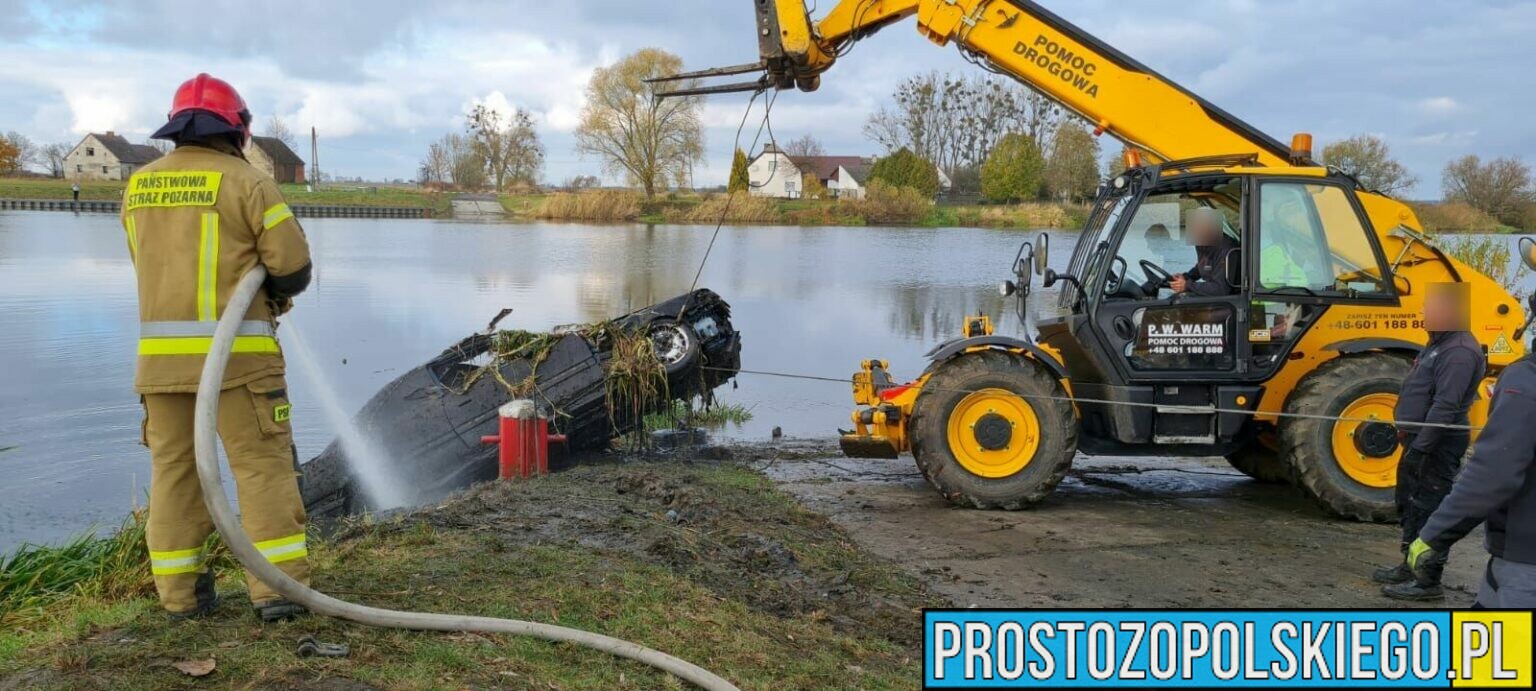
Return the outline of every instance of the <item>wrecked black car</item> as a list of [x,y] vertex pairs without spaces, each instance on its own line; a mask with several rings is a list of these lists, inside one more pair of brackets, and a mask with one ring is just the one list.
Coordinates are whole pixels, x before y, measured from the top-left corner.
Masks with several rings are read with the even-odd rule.
[[[495,320],[486,333],[472,335],[382,388],[355,416],[356,427],[372,448],[387,449],[393,484],[410,489],[412,506],[434,501],[454,491],[497,476],[497,448],[480,440],[497,432],[499,406],[514,398],[532,399],[550,416],[551,431],[566,435],[566,444],[551,449],[551,467],[569,464],[573,454],[605,448],[612,439],[641,429],[645,415],[669,409],[674,401],[709,400],[714,389],[732,379],[740,367],[740,335],[731,325],[729,305],[716,293],[703,288],[600,324],[560,327],[546,334],[495,330]],[[351,450],[339,438],[302,467],[301,492],[311,518],[331,518],[382,508],[357,473],[369,465],[351,462]]]

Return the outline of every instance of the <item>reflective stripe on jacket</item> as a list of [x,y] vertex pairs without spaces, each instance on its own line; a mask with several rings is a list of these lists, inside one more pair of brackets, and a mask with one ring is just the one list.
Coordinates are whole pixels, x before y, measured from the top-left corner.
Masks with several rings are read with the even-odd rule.
[[[285,276],[303,270],[310,262],[307,240],[274,181],[229,150],[187,144],[139,170],[128,181],[122,205],[122,222],[137,275],[140,323],[135,389],[140,394],[195,392],[215,326],[239,278],[260,263],[274,276]],[[284,373],[284,360],[275,333],[275,318],[263,287],[244,318],[224,381],[224,388],[242,385],[264,376]]]

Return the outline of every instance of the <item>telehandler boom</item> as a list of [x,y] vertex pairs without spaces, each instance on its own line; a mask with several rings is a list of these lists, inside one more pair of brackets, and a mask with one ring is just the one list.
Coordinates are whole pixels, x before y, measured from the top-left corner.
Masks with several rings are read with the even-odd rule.
[[[853,379],[856,410],[842,447],[851,456],[893,458],[909,450],[931,484],[951,501],[979,508],[1021,509],[1045,498],[1064,477],[1076,453],[1219,455],[1259,481],[1294,483],[1335,514],[1367,521],[1393,518],[1396,467],[1402,452],[1393,416],[1400,381],[1427,339],[1420,311],[1430,284],[1467,283],[1470,329],[1487,353],[1490,377],[1524,354],[1525,314],[1508,289],[1436,247],[1408,205],[1365,187],[1349,174],[1314,162],[1310,134],[1297,134],[1287,146],[1029,0],[842,0],[817,22],[799,0],[755,0],[760,62],[668,77],[660,81],[759,73],[753,81],[683,89],[662,96],[798,88],[809,92],[855,41],[913,16],[920,32],[938,46],[952,44],[985,69],[1014,77],[1132,147],[1126,172],[1104,183],[1065,271],[1049,269],[1049,236],[1022,245],[1003,293],[1018,296],[1021,319],[1035,273],[1059,293],[1059,316],[1039,320],[1035,337],[995,335],[990,317],[967,317],[964,336],[936,347],[924,372],[909,384],[892,381],[886,361],[867,360]],[[1217,217],[1225,266],[1201,266],[1185,220]],[[1167,289],[1184,274],[1220,275],[1228,289],[1177,294]],[[1521,242],[1521,258],[1536,268],[1536,243]],[[1473,433],[1486,416],[1486,399],[1473,408]]]

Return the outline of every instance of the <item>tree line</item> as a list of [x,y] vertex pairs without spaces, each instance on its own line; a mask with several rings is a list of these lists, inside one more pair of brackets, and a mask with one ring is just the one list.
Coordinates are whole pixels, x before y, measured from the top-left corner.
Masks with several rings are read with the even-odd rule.
[[[978,194],[992,202],[1012,202],[1045,199],[1068,202],[1092,197],[1101,178],[1099,144],[1086,122],[1060,108],[1054,101],[1025,85],[1006,78],[929,72],[904,79],[891,95],[891,101],[869,117],[862,130],[868,139],[884,149],[889,164],[871,176],[931,193],[937,185],[924,170],[935,167],[948,173],[958,194]],[[1511,156],[1486,160],[1470,155],[1448,162],[1442,172],[1442,193],[1445,204],[1463,206],[1505,226],[1536,228],[1536,183],[1528,165]],[[1394,196],[1405,194],[1417,185],[1420,179],[1392,155],[1389,145],[1378,136],[1360,135],[1331,143],[1322,150],[1322,162],[1355,176],[1363,186]],[[1124,165],[1117,159],[1106,173],[1117,174]]]
[[[649,79],[676,74],[682,69],[682,58],[660,49],[646,47],[609,66],[595,70],[586,88],[586,100],[575,135],[577,153],[597,156],[606,172],[622,177],[630,185],[642,189],[648,198],[673,186],[691,186],[693,167],[703,156],[702,101],[696,97],[656,100]],[[449,133],[430,145],[418,168],[418,181],[471,189],[507,190],[511,185],[537,186],[546,154],[529,112],[518,107],[507,116],[481,105],[467,115],[464,133]],[[564,182],[568,189],[596,188],[601,182],[592,175],[578,175]]]
[[[1079,117],[1064,112],[1054,100],[1027,86],[1008,78],[931,72],[912,76],[900,83],[892,94],[890,105],[883,106],[869,117],[862,129],[867,138],[885,150],[881,162],[896,159],[888,168],[917,171],[913,159],[926,162],[927,167],[945,170],[957,195],[977,194],[993,202],[1014,202],[1046,199],[1069,202],[1092,197],[1100,178],[1099,143]],[[930,185],[926,179],[898,181],[883,176],[879,162],[870,176],[897,184],[910,182],[926,193]]]
[[[1528,165],[1514,157],[1501,157],[1486,161],[1475,155],[1467,155],[1447,163],[1441,173],[1442,199],[1446,205],[1456,205],[1483,215],[1502,226],[1527,229],[1536,228],[1536,182]],[[1324,146],[1321,161],[1355,177],[1364,187],[1394,196],[1404,194],[1418,184],[1419,178],[1393,156],[1389,145],[1379,137],[1372,135],[1359,135]],[[1462,218],[1456,222],[1463,225],[1476,225],[1478,220]]]
[[15,131],[0,134],[0,175],[14,175],[27,170],[38,172],[57,178],[64,177],[64,159],[73,148],[73,144],[59,143],[37,144],[27,137]]

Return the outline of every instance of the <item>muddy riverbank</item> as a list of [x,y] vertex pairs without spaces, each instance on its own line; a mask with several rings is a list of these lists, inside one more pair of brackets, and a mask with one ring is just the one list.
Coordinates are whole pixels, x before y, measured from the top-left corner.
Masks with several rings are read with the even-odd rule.
[[[1022,512],[980,512],[947,505],[925,482],[910,460],[864,461],[833,457],[829,447],[825,459],[809,453],[763,466],[763,471],[810,509],[829,517],[863,548],[902,565],[959,606],[998,607],[1381,608],[1402,606],[1381,596],[1369,577],[1372,569],[1398,558],[1396,526],[1350,522],[1330,517],[1290,487],[1260,484],[1230,468],[1223,459],[1105,458],[1079,456],[1070,475],[1042,506]],[[1455,549],[1446,576],[1449,607],[1466,607],[1472,602],[1485,559],[1479,530]]]

